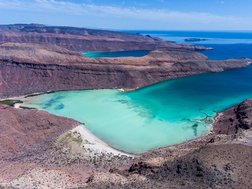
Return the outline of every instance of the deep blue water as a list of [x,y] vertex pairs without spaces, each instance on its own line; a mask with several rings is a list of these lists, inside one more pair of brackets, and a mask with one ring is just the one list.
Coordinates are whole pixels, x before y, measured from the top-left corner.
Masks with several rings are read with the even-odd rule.
[[124,57],[142,57],[148,54],[150,52],[147,50],[138,50],[134,51],[123,51],[107,52],[83,52],[83,55],[90,58],[107,58]]
[[[112,146],[127,152],[140,153],[155,148],[180,143],[207,133],[216,113],[224,110],[244,100],[252,97],[252,65],[245,68],[229,70],[224,72],[201,74],[162,82],[145,88],[130,92],[121,92],[117,90],[91,90],[58,92],[34,97],[30,100],[28,106],[39,108],[54,114],[69,117],[85,123],[88,129]],[[202,41],[198,44],[214,48],[214,50],[204,52],[211,59],[242,58],[251,58],[252,44],[252,33],[230,32],[226,33],[222,32],[153,32],[139,31],[135,33],[141,33],[159,37],[168,40],[172,40],[180,42],[189,37],[203,38],[207,38],[207,41]]]
[[203,51],[202,53],[206,55],[209,59],[216,60],[221,60],[233,58],[248,58],[252,59],[252,44],[205,44],[203,45],[209,47],[213,48],[213,50]]
[[[161,38],[165,40],[172,41],[179,43],[183,43],[195,45],[201,45],[212,48],[215,50],[203,51],[201,52],[209,57],[209,59],[216,60],[220,60],[232,58],[252,58],[252,32],[222,32],[190,31],[126,31],[132,33],[139,33],[144,35],[148,35]],[[83,52],[83,55],[92,58],[104,58],[127,57],[141,57],[146,55],[150,52],[146,50],[139,50],[135,51],[127,51],[105,52]],[[192,38],[207,39],[203,41],[188,42],[184,40],[190,38]]]
[[201,38],[208,39],[207,41],[203,41],[199,42],[202,44],[206,43],[216,44],[228,44],[247,43],[251,44],[252,42],[252,32],[221,32],[215,31],[217,32],[199,31],[147,31],[141,30],[143,31],[138,30],[140,31],[127,31],[125,32],[132,33],[137,33],[145,35],[150,35],[154,37],[159,37],[163,39],[180,43],[186,43],[183,39],[190,38]]
[[[172,41],[179,43],[191,44],[196,45],[201,45],[214,48],[214,50],[205,51],[201,52],[206,55],[213,60],[215,59],[220,60],[231,58],[252,58],[252,32],[217,32],[195,31],[126,31],[132,33],[139,33],[144,35],[148,35],[161,38],[165,40]],[[188,38],[208,39],[205,41],[187,42],[184,40]]]

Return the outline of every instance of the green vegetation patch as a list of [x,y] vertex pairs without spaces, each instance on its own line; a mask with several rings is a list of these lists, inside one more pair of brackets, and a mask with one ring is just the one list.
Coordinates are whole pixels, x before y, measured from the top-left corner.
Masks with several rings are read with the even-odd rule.
[[5,100],[1,100],[0,103],[1,104],[12,106],[15,107],[13,106],[17,103],[23,103],[23,101],[19,100],[14,100],[9,99]]

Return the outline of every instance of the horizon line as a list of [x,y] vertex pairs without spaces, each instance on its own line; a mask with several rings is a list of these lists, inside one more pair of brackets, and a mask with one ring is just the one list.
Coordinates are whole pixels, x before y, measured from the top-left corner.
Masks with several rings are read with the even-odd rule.
[[176,32],[174,31],[182,32],[180,31],[189,32],[252,32],[252,30],[248,30],[244,29],[245,30],[226,29],[228,30],[209,29],[203,30],[205,29],[155,29],[124,29],[106,28],[93,27],[85,26],[80,26],[62,25],[56,25],[58,24],[52,25],[48,24],[36,23],[15,23],[1,24],[0,22],[0,26],[17,25],[39,25],[49,27],[68,27],[84,29],[102,30],[115,31],[123,32],[132,31],[169,31]]

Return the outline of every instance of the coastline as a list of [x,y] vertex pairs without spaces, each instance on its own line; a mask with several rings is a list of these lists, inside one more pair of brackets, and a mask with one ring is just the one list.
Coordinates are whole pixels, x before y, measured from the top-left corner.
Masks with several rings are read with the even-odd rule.
[[[92,134],[80,123],[70,120],[60,117],[53,121],[52,117],[56,117],[45,112],[38,110],[33,111],[29,110],[18,110],[12,107],[8,109],[19,113],[18,115],[23,115],[22,111],[26,111],[31,118],[30,123],[33,126],[33,120],[36,120],[36,116],[40,120],[39,125],[44,123],[44,119],[48,125],[52,124],[61,129],[65,124],[65,128],[63,133],[58,128],[57,130],[60,135],[54,136],[51,145],[62,144],[61,149],[56,146],[50,149],[49,145],[44,145],[43,140],[41,144],[46,148],[49,147],[48,151],[38,148],[33,152],[34,156],[31,161],[36,163],[30,169],[31,171],[25,169],[31,160],[24,159],[20,164],[15,164],[12,169],[1,168],[6,174],[11,175],[17,173],[21,175],[0,183],[5,186],[31,186],[35,182],[40,185],[47,186],[46,184],[53,182],[55,174],[63,180],[79,177],[81,180],[76,181],[74,186],[72,180],[68,180],[68,184],[66,188],[82,186],[90,186],[87,188],[99,188],[99,186],[109,186],[111,181],[116,187],[121,181],[127,181],[129,187],[132,181],[137,184],[138,188],[145,186],[141,181],[144,181],[149,188],[156,188],[155,183],[161,180],[152,180],[157,177],[165,181],[171,178],[178,182],[183,178],[195,179],[197,183],[202,177],[198,178],[198,173],[201,173],[207,180],[211,172],[206,172],[211,168],[219,173],[229,173],[221,168],[230,162],[237,161],[239,162],[232,167],[235,173],[240,173],[240,170],[246,170],[241,173],[250,176],[245,172],[250,169],[245,167],[249,162],[249,155],[251,148],[247,143],[242,140],[236,141],[229,135],[219,135],[215,133],[205,135],[193,140],[178,145],[165,147],[147,152],[134,158],[122,156],[113,156],[113,154],[107,152],[99,156],[98,151],[101,149],[94,147],[93,156],[88,151],[82,150],[81,146],[77,139],[84,131],[82,138],[87,139],[87,133]],[[68,133],[73,133],[75,137],[70,137],[59,141],[58,137]],[[216,164],[215,157],[222,157],[223,162],[218,162],[217,170],[211,166]],[[180,173],[176,172],[180,165],[187,168],[186,170],[182,169]],[[57,183],[56,188],[63,188],[62,183]],[[240,163],[246,161],[245,165],[239,169]],[[239,136],[243,136],[243,131],[239,130]],[[30,136],[34,135],[33,131],[29,129]],[[233,157],[230,157],[229,150],[232,150]],[[7,161],[4,163],[8,165],[13,162]],[[8,118],[2,114],[4,120],[8,120]],[[201,170],[195,173],[197,166]],[[47,131],[45,126],[41,133]],[[171,182],[168,181],[165,186],[169,186]],[[47,174],[47,178],[39,176]],[[22,127],[28,124],[24,121]],[[30,155],[30,151],[26,151],[27,155]],[[216,175],[224,179],[223,175]],[[74,123],[72,128],[68,125]],[[37,157],[40,162],[36,164]],[[230,113],[235,113],[231,108]],[[108,146],[102,146],[102,150]],[[96,136],[90,136],[95,138],[97,144]],[[40,160],[41,155],[45,156]],[[37,172],[39,167],[41,171]],[[227,178],[235,178],[230,176]],[[21,168],[17,169],[18,165]],[[52,129],[56,127],[49,127]]]
[[[103,154],[112,154],[116,156],[119,155],[124,155],[130,157],[134,157],[134,155],[128,154],[122,151],[115,149],[105,142],[97,137],[96,135],[91,132],[83,125],[82,128],[78,127],[74,129],[68,131],[75,132],[79,132],[83,140],[87,140],[88,142],[83,144],[83,148],[90,150],[90,154],[96,154],[94,153]],[[68,90],[47,90],[49,91],[31,93],[29,94],[18,96],[7,98],[0,99],[1,100],[10,99],[15,100],[19,100],[23,101],[23,104],[21,103],[17,103],[13,104],[14,108],[26,109],[25,106],[21,106],[34,97],[41,95],[46,94],[63,91],[70,91]],[[209,125],[208,132],[203,135],[193,139],[185,141],[182,143],[177,144],[169,146],[161,147],[162,148],[163,148],[180,145],[180,144],[184,144],[196,139],[196,140],[200,140],[205,137],[204,136],[212,133],[213,131],[213,124],[218,118],[222,113],[223,112],[219,112],[212,118],[214,118],[214,122],[213,123]],[[130,89],[126,88],[114,88],[114,90],[118,90],[118,91],[123,93],[124,92],[132,91],[144,88],[149,86],[144,86],[146,87],[134,88]],[[247,60],[247,65],[250,65],[252,62],[249,60]],[[84,89],[76,89],[78,90],[73,90],[75,91],[86,90]],[[163,82],[166,82],[168,80],[159,82],[159,84]],[[93,89],[85,89],[88,90],[96,90],[95,88]],[[101,90],[107,90],[105,89],[98,89]],[[156,85],[158,83],[156,83],[152,85]],[[150,150],[146,152],[149,152],[153,150]],[[205,74],[207,73],[202,73]],[[186,76],[189,77],[191,76]],[[176,78],[171,78],[174,79]]]
[[[104,155],[108,157],[113,156],[125,156],[131,158],[138,157],[138,155],[141,155],[146,153],[150,153],[153,151],[159,150],[172,147],[175,147],[192,143],[196,141],[203,141],[209,136],[213,134],[213,124],[218,121],[219,117],[223,116],[223,112],[232,107],[227,108],[221,112],[217,112],[215,116],[213,118],[213,123],[209,125],[208,130],[208,132],[196,138],[184,141],[184,142],[172,145],[165,146],[150,150],[147,151],[137,155],[124,152],[115,148],[114,148],[104,141],[91,132],[89,129],[87,129],[83,123],[68,131],[62,134],[63,135],[67,134],[68,133],[79,133],[81,137],[83,142],[80,147],[84,149],[86,151],[88,151],[88,155],[95,156],[100,156]],[[35,108],[29,108],[21,105],[30,100],[27,99],[31,99],[34,97],[45,94],[57,92],[59,91],[45,91],[47,92],[35,93],[10,98],[0,99],[0,100],[4,100],[8,99],[13,100],[20,100],[23,102],[21,103],[15,103],[13,107],[19,109],[32,109],[36,110],[43,111]],[[124,90],[126,89],[117,89],[118,91],[123,92],[128,92]],[[135,90],[137,89],[132,89]]]
[[121,156],[134,157],[134,155],[123,152],[112,147],[108,144],[104,142],[104,141],[100,139],[89,130],[84,126],[86,125],[80,125],[71,130],[72,133],[76,133],[75,132],[79,133],[82,139],[82,141],[84,141],[81,146],[83,148],[87,151],[88,151],[93,155],[98,154],[102,155],[103,154],[109,154],[115,156]]
[[[194,44],[167,41],[162,37],[168,33],[177,36],[172,31],[150,32],[136,31],[132,34],[127,34],[123,31],[107,31],[68,27],[18,24],[0,26],[0,40],[2,40],[0,58],[1,65],[0,74],[0,125],[1,131],[0,144],[0,170],[2,174],[0,178],[0,188],[120,188],[193,188],[197,189],[206,188],[249,188],[252,184],[252,95],[249,76],[242,80],[231,75],[231,80],[220,77],[215,81],[226,86],[233,81],[236,85],[232,85],[232,90],[227,91],[228,95],[220,93],[224,100],[229,99],[229,94],[235,95],[240,88],[234,86],[244,86],[250,93],[235,100],[227,106],[225,101],[220,100],[217,106],[210,106],[219,99],[213,92],[219,88],[211,86],[211,80],[202,81],[202,88],[193,81],[177,87],[181,89],[195,87],[198,96],[212,95],[214,102],[208,98],[196,99],[200,106],[196,111],[201,112],[199,117],[190,116],[188,127],[173,134],[173,129],[160,131],[171,133],[175,137],[185,138],[184,142],[151,149],[141,153],[127,152],[117,144],[120,139],[124,139],[126,147],[130,145],[138,146],[133,137],[126,137],[133,134],[145,144],[160,141],[164,138],[169,140],[169,136],[159,137],[154,132],[158,123],[154,123],[152,129],[146,128],[149,133],[155,137],[145,140],[132,130],[125,132],[120,129],[138,125],[139,121],[123,110],[116,104],[110,104],[106,106],[96,107],[94,103],[100,99],[92,93],[90,99],[80,95],[80,98],[72,101],[70,97],[58,105],[62,98],[57,98],[67,91],[93,91],[100,90],[99,94],[104,97],[107,89],[112,89],[117,95],[126,94],[171,80],[205,74],[210,74],[235,69],[242,69],[252,64],[252,59],[246,58],[249,48],[241,46],[234,47],[237,54],[230,48],[214,46],[216,42],[245,42],[244,38],[250,38],[248,35],[227,35],[226,32],[216,31],[219,37],[217,40],[207,33],[202,32],[203,38],[211,37],[211,43]],[[114,51],[140,50],[144,48],[149,49],[149,54],[143,57],[134,58],[130,57],[106,58],[96,59],[84,57],[80,52],[89,51],[113,52]],[[194,99],[188,98],[191,92],[181,91],[185,100],[177,104],[177,98],[173,99],[154,91],[158,98],[168,98],[167,106],[171,106],[170,99],[174,100],[177,111],[171,110],[179,115],[185,106],[192,115],[195,108],[187,105]],[[122,135],[113,132],[117,138],[113,140],[98,134],[103,130],[114,129],[114,123]],[[99,119],[101,126],[93,129],[92,124],[97,123],[88,121],[90,111],[94,114],[91,119]],[[158,105],[155,109],[166,112],[168,120],[174,116],[166,109]],[[142,99],[148,110],[152,95]],[[212,43],[215,49],[209,56],[200,50],[209,50]],[[48,112],[54,108],[60,110],[66,110],[64,114],[56,115],[54,111]],[[74,116],[69,104],[75,106],[80,115]],[[218,54],[226,59],[215,60],[211,57]],[[172,87],[163,93],[173,93],[178,96]],[[188,130],[195,138],[189,139],[185,134]],[[110,108],[112,113],[112,117],[107,117],[106,113]],[[147,119],[146,126],[152,126],[151,119]],[[184,34],[189,38],[194,30]],[[82,106],[81,101],[86,101],[91,103]],[[204,134],[202,134],[201,125],[205,125]],[[125,116],[125,119],[117,119],[119,115]],[[251,74],[251,69],[243,75]],[[50,102],[47,96],[54,97]],[[98,112],[99,108],[106,111]],[[152,37],[155,32],[158,37]],[[231,39],[235,36],[240,39]],[[145,132],[140,131],[143,137]],[[101,119],[103,114],[106,119]]]
[[[117,157],[125,156],[131,158],[137,157],[135,156],[137,155],[130,154],[119,150],[114,148],[99,138],[89,130],[86,128],[84,124],[81,124],[61,135],[65,135],[70,132],[71,133],[79,133],[82,140],[83,141],[80,147],[84,149],[86,151],[88,151],[88,155],[95,156],[98,154],[98,156],[104,155],[111,156],[119,156]],[[13,107],[19,109],[27,109],[24,107],[22,107],[22,104],[28,101],[28,97],[30,98],[41,95],[49,93],[58,92],[56,91],[46,91],[48,92],[39,93],[35,93],[27,95],[12,97],[13,98],[8,98],[0,99],[1,100],[20,100],[23,102],[21,103],[15,103]],[[38,110],[41,111],[43,110]]]

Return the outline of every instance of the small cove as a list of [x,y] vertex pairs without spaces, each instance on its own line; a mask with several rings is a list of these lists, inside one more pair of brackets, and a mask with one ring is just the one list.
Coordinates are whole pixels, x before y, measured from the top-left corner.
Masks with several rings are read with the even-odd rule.
[[65,91],[42,95],[31,98],[27,106],[44,110],[53,114],[72,118],[85,123],[87,128],[100,138],[113,147],[131,153],[141,153],[153,149],[161,147],[180,143],[200,136],[207,133],[213,119],[217,112],[220,112],[248,98],[252,97],[252,66],[245,68],[217,73],[202,74],[168,81],[138,90],[130,92],[121,92],[117,90],[94,90],[72,91]]
[[[65,91],[46,94],[29,98],[29,103],[25,104],[26,106],[41,109],[49,112],[53,114],[68,117],[83,122],[90,131],[113,147],[131,153],[140,153],[157,148],[181,143],[208,133],[212,122],[217,113],[237,104],[244,100],[252,97],[252,65],[246,68],[231,70],[219,73],[211,73],[196,75],[188,77],[166,81],[161,83],[131,92],[121,92],[117,90],[94,90],[72,91]],[[172,32],[140,31],[136,33],[146,34],[178,42],[184,42],[185,38],[193,37],[210,39],[196,44],[214,48],[214,50],[202,52],[212,59],[240,58],[243,57],[252,58],[252,33],[209,32]],[[148,51],[119,51],[117,52],[86,52],[88,57],[93,58],[138,57],[145,56]]]

